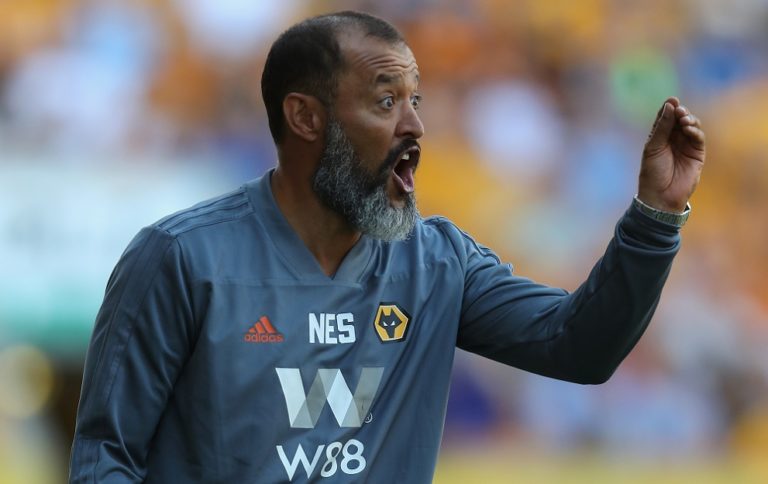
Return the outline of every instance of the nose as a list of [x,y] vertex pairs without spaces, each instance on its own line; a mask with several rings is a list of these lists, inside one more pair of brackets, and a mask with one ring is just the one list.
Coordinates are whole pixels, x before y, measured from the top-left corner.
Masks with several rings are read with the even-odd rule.
[[409,103],[404,103],[403,111],[397,126],[397,130],[396,135],[401,138],[407,138],[418,139],[422,137],[424,133],[424,127],[415,108]]

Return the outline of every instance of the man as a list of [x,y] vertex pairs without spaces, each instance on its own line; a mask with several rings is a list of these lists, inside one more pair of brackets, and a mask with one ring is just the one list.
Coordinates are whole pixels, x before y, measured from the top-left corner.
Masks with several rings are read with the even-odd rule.
[[262,80],[262,90],[279,159],[277,168],[234,192],[170,216],[141,231],[126,250],[111,277],[88,352],[69,477],[74,482],[430,482],[438,454],[455,346],[542,375],[582,383],[604,383],[637,341],[649,322],[679,243],[678,230],[687,215],[686,203],[696,186],[704,160],[704,135],[696,118],[673,97],[665,101],[644,150],[638,195],[618,224],[613,240],[585,283],[571,294],[518,277],[492,253],[443,218],[420,219],[414,203],[414,177],[424,130],[417,114],[419,73],[412,53],[396,29],[379,19],[352,11],[309,19],[281,34],[268,55]]

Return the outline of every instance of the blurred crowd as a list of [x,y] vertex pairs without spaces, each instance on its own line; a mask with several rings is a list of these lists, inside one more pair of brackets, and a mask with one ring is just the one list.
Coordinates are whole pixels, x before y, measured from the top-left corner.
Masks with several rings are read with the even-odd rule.
[[232,188],[274,166],[276,157],[260,96],[260,72],[271,41],[290,24],[311,15],[341,9],[360,9],[382,16],[402,30],[417,58],[422,80],[423,157],[417,177],[418,199],[423,215],[444,214],[515,266],[516,272],[548,284],[575,289],[602,252],[635,191],[642,146],[658,109],[667,95],[677,95],[701,118],[708,137],[708,162],[670,279],[650,330],[611,381],[600,387],[581,387],[526,374],[462,353],[458,353],[444,446],[512,442],[549,452],[578,452],[588,449],[615,456],[750,459],[768,450],[768,128],[768,7],[766,0],[513,0],[314,0],[2,0],[0,8],[0,389],[0,482],[56,482],[66,463],[82,363],[92,321],[112,265],[134,232],[160,216],[202,198]]

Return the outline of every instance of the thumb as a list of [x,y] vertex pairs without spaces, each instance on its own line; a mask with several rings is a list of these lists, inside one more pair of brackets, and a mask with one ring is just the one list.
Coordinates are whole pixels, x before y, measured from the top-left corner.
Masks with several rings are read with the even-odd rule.
[[663,148],[667,143],[675,123],[674,108],[669,102],[665,102],[658,115],[649,135],[648,140],[646,143],[646,149],[652,151]]

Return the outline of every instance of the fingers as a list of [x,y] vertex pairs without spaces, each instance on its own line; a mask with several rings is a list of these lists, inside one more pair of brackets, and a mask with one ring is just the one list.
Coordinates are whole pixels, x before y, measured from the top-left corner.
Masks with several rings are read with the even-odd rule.
[[693,147],[697,149],[703,149],[705,142],[705,135],[703,131],[699,128],[692,126],[686,126],[682,128],[682,132],[689,138]]
[[700,122],[699,118],[694,115],[683,105],[679,105],[675,110],[675,114],[677,118],[677,122],[683,134],[685,134],[696,148],[703,148],[705,141],[705,135]]
[[675,108],[677,108],[681,106],[681,102],[680,102],[679,98],[672,96],[668,98],[667,98],[665,102],[670,104]]
[[675,115],[677,118],[677,120],[681,127],[692,126],[697,128],[701,128],[701,124],[699,119],[694,115],[683,105],[680,105],[675,108]]
[[705,135],[700,122],[699,118],[694,115],[683,105],[677,97],[669,97],[664,102],[659,112],[649,135],[646,145],[646,149],[651,153],[664,148],[667,144],[673,129],[678,128],[688,139],[693,147],[697,149],[704,149]]
[[[675,112],[679,107],[679,101],[675,98],[671,98],[664,102],[650,133],[646,145],[646,150],[653,151],[664,148],[675,125],[676,121]],[[674,101],[678,102],[678,106],[675,106]]]
[[654,128],[656,123],[659,120],[663,110],[666,104],[670,104],[673,108],[678,108],[676,107],[680,106],[680,102],[678,98],[676,97],[670,97],[665,100],[665,101],[662,105],[662,106],[657,113],[656,120],[654,124]]

